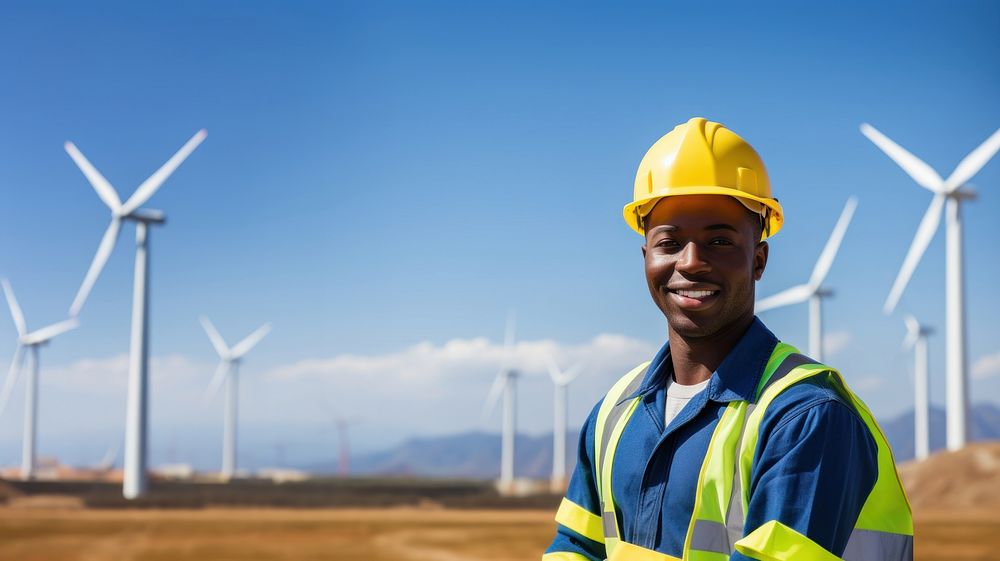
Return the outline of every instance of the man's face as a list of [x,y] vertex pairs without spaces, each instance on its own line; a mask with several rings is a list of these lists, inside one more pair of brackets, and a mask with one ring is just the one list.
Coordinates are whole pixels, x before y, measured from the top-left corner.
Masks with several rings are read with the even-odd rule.
[[711,336],[753,318],[755,281],[760,279],[766,265],[768,250],[766,242],[759,242],[759,227],[754,224],[755,217],[742,205],[731,197],[716,195],[686,195],[662,198],[646,218],[646,239],[643,251],[647,283],[653,299],[667,319],[671,332],[686,338],[697,338]]

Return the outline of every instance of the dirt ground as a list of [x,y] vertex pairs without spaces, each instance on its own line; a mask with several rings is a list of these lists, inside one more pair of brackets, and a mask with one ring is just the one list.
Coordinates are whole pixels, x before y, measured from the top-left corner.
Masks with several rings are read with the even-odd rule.
[[[370,561],[506,561],[539,559],[554,530],[551,512],[534,510],[514,511],[476,511],[429,509],[301,510],[265,509],[147,510],[86,510],[58,500],[38,500],[0,509],[0,559],[27,561],[85,561],[96,560],[186,561],[359,560]],[[1000,551],[1000,513],[991,511],[940,511],[917,514],[916,560],[996,560]]]

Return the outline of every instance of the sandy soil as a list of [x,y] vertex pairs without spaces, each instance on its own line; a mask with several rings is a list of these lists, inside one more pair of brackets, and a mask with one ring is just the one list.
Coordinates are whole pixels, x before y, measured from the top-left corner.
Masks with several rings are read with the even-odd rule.
[[[551,511],[473,511],[407,508],[358,510],[209,509],[203,510],[87,510],[52,502],[38,501],[0,509],[0,559],[80,561],[129,560],[143,561],[246,560],[487,561],[537,560],[551,539],[554,528]],[[921,561],[994,561],[1000,551],[1000,512],[989,509],[924,511],[917,514],[916,560]]]
[[537,559],[555,530],[550,511],[471,511],[403,509],[358,510],[245,510],[212,509],[193,511],[104,511],[51,508],[4,508],[0,510],[0,559],[81,561],[114,559],[151,561],[168,560],[333,560],[496,561]]

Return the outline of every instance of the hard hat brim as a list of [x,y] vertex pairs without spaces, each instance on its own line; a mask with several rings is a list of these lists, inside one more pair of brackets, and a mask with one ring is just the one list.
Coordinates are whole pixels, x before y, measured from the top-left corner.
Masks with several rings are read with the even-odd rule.
[[627,204],[623,209],[623,215],[626,222],[639,235],[646,236],[641,221],[651,209],[655,202],[665,197],[689,195],[720,195],[758,202],[764,205],[769,209],[768,216],[768,226],[765,230],[761,240],[774,235],[780,230],[783,223],[783,211],[778,199],[758,197],[733,188],[717,186],[689,186],[670,188],[668,192],[656,194]]

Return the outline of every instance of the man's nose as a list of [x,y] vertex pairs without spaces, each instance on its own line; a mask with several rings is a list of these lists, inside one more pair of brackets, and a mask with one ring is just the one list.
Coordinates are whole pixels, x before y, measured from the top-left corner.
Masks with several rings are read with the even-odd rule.
[[694,242],[688,242],[678,256],[678,260],[675,266],[675,270],[688,274],[701,274],[709,272],[711,268],[710,264],[704,259],[702,248]]

